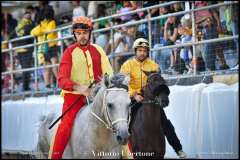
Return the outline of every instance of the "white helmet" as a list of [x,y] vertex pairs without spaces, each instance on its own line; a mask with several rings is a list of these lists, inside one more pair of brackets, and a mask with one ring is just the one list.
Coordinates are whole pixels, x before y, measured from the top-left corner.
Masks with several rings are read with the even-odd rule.
[[143,38],[139,38],[135,40],[133,44],[133,49],[135,49],[139,47],[145,47],[149,49],[149,44],[148,40],[147,40]]

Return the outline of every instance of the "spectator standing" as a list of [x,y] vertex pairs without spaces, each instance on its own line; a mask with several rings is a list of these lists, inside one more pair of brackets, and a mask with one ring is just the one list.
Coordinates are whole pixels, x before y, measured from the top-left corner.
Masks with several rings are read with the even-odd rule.
[[[165,22],[164,27],[163,38],[163,42],[164,46],[167,45],[174,45],[175,42],[178,37],[176,18],[177,19],[175,16],[169,16]],[[172,49],[163,49],[165,50],[161,50],[160,53],[159,52],[155,52],[152,54],[159,54],[158,60],[158,62],[156,63],[160,64],[160,66],[163,72],[167,69],[168,69],[170,61],[170,56],[172,52]],[[167,12],[170,13],[172,12]]]
[[[39,25],[38,25],[31,31],[31,35],[36,36],[37,36],[38,40],[38,42],[44,42],[42,41],[57,39],[58,36],[56,32],[52,32],[47,34],[44,34],[53,30],[56,29],[56,22],[54,19],[54,12],[52,8],[48,7],[46,7],[43,11],[43,18]],[[48,51],[42,54],[39,54],[40,57],[39,58],[41,64],[46,65],[53,64],[57,64],[58,50],[57,41],[52,41],[54,42],[50,42],[46,43],[48,47]],[[54,68],[45,68],[44,71],[44,78],[45,84],[47,89],[51,88],[50,72],[52,71],[55,78],[56,80],[57,76],[57,67],[52,67]],[[40,49],[41,44],[38,48],[39,51]]]
[[[107,50],[107,45],[109,38],[108,38],[109,36],[108,31],[104,31],[102,32],[101,32],[94,34],[96,39],[96,44],[100,45],[106,52]],[[106,9],[106,8],[105,4],[99,4],[97,7],[97,17],[95,18],[100,18],[105,17],[107,16]],[[97,29],[105,28],[108,27],[109,23],[108,25],[108,20],[99,20],[101,21],[97,21],[94,25],[94,28]]]
[[[136,9],[136,5],[132,6],[132,3],[129,1],[123,1],[123,7],[121,7],[119,11],[116,12],[119,14],[126,13],[132,11]],[[125,15],[120,17],[122,23],[128,22],[129,21],[133,19],[133,16],[130,14]]]
[[[31,19],[31,14],[32,12],[27,9],[26,8],[26,12],[25,12],[23,17],[19,22],[15,30],[16,30],[17,36],[20,37],[29,35],[34,26],[34,25]],[[33,58],[32,54],[33,50],[33,47],[29,47],[31,48],[24,48],[16,50],[16,51],[18,54],[18,58],[20,62],[22,68],[29,68],[33,66]],[[27,91],[30,90],[30,72],[28,71],[24,71],[22,75],[23,83],[23,91]],[[17,41],[17,45],[20,46],[21,46],[34,43],[33,42],[33,38],[30,38],[26,39]]]
[[16,27],[18,22],[17,21],[15,18],[13,18],[12,14],[8,13],[5,13],[1,16],[3,16],[3,32],[5,40],[12,39],[16,37],[17,36],[15,30]]
[[72,1],[73,9],[73,19],[80,16],[85,16],[86,14],[84,9],[81,5],[81,3],[80,5],[81,1]]
[[[97,1],[89,1],[88,5],[87,16],[92,19],[93,19],[97,18],[98,10],[97,8],[98,4],[97,6]],[[107,12],[105,10],[101,10],[101,12]]]
[[[216,10],[212,9],[206,9],[208,10],[204,10],[196,11],[195,14],[196,25],[199,30],[203,33],[203,39],[206,40],[213,39],[218,37],[219,32],[221,32],[221,25],[218,14],[217,14]],[[208,43],[204,45],[204,59],[207,71],[208,70],[216,70],[216,66],[215,63],[216,59],[216,55],[218,56],[221,64],[219,69],[228,69],[229,67],[226,63],[220,42],[216,42],[212,43]],[[208,6],[208,2],[204,1],[196,1],[194,4],[196,9],[197,8],[204,7],[204,6]]]
[[[159,20],[159,28],[160,26],[158,33],[159,31],[159,43],[156,44],[155,43],[153,48],[156,49],[163,46],[167,45],[164,40],[164,28],[165,22],[166,22],[168,18],[164,18]],[[160,52],[164,52],[166,50],[156,50],[158,51],[153,51],[151,54],[151,58],[156,61],[159,65],[161,61],[162,56],[161,58]],[[159,8],[159,13],[160,15],[164,15],[168,13],[170,9],[170,7],[168,6],[164,6]],[[164,70],[166,69],[165,67]]]
[[41,24],[40,23],[44,18],[44,14],[43,16],[45,8],[50,8],[48,9],[52,10],[54,16],[54,13],[55,15],[53,7],[50,5],[49,6],[49,1],[38,1],[39,6],[35,7],[35,13],[36,11],[35,16],[35,23],[34,21],[35,25]]

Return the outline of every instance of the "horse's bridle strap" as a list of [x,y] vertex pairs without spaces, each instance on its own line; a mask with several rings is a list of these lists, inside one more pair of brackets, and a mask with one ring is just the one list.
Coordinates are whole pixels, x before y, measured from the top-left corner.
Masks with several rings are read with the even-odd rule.
[[105,103],[106,92],[108,91],[112,91],[127,90],[123,88],[108,88],[107,90],[106,88],[104,95],[103,100],[104,98],[103,103],[102,113],[105,111],[107,115],[106,119],[109,121],[106,122],[103,120],[93,112],[91,110],[91,114],[97,119],[104,124],[107,129],[113,130],[113,125],[121,121],[127,121],[128,123],[128,120],[123,118],[119,118],[111,122],[108,116],[107,107]]
[[109,87],[110,88],[117,88],[122,89],[120,88],[127,90],[128,92],[128,86],[127,85],[119,84],[115,84]]
[[112,122],[112,126],[113,125],[116,123],[121,122],[119,121],[124,121],[128,122],[128,120],[123,118],[118,118],[120,119],[116,119],[116,120]]
[[93,112],[91,110],[91,114],[101,122],[104,124],[107,129],[111,129],[113,128],[109,127],[107,123],[106,123],[98,116]]
[[140,102],[144,104],[152,103],[159,104],[156,100],[147,100],[145,101]]

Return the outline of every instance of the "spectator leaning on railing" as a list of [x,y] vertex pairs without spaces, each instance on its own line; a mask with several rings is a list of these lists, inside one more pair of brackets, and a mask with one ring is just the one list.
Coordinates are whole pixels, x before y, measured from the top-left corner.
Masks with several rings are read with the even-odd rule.
[[[177,17],[175,16],[169,16],[165,22],[164,27],[164,32],[163,36],[164,44],[167,45],[174,45],[175,41],[180,38],[177,31]],[[160,68],[161,66],[163,73],[164,71],[164,70],[168,69],[169,65],[167,62],[170,61],[170,56],[172,52],[172,49],[163,49],[165,50],[161,50],[160,57]],[[170,13],[172,13],[172,11],[167,12]]]
[[[56,29],[56,22],[54,19],[54,13],[53,9],[49,7],[45,7],[45,8],[43,11],[43,16],[39,25],[38,25],[31,31],[31,35],[36,36],[37,36],[38,40],[38,42],[44,42],[42,41],[57,39],[57,34],[56,32],[52,32],[47,34],[43,34],[52,30]],[[38,56],[39,64],[43,65],[56,64],[57,64],[58,54],[58,50],[57,41],[52,41],[54,42],[45,43],[38,46]],[[50,73],[51,69],[52,70],[55,78],[57,78],[57,67],[52,67],[54,68],[45,68],[44,71],[44,79],[46,87],[47,88],[51,88]]]
[[[104,31],[104,32],[95,33],[94,35],[95,41],[95,43],[101,46],[104,50],[105,51],[107,51],[107,44],[109,40],[109,33],[108,31]],[[106,9],[106,5],[104,4],[99,4],[97,7],[97,13],[96,17],[97,19],[100,18],[105,17],[107,16]],[[105,28],[109,26],[109,22],[106,18],[105,20],[101,20],[96,22],[95,24],[94,22],[94,29],[98,29]]]
[[[203,39],[206,40],[217,38],[218,38],[218,35],[221,31],[221,24],[216,9],[205,9],[207,10],[202,10],[194,12],[195,16],[196,28],[203,33]],[[226,63],[222,49],[221,42],[215,42],[213,43],[208,43],[204,45],[204,54],[205,54],[204,58],[207,70],[216,70],[215,62],[216,58],[216,54],[218,56],[221,64],[219,69],[228,69],[229,67]],[[197,8],[208,6],[209,2],[203,1],[196,1],[194,4],[196,9]]]

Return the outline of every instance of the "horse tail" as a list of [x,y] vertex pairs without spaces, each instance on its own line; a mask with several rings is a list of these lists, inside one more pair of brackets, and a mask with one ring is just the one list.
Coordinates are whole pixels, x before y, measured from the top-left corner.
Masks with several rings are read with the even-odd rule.
[[44,115],[40,116],[39,120],[41,124],[49,124],[54,120],[55,114],[56,113],[51,113],[47,115]]
[[43,115],[39,117],[39,121],[38,138],[38,142],[36,150],[37,150],[37,158],[46,158],[46,160],[48,156],[48,152],[50,148],[49,139],[48,137],[49,133],[48,126],[53,122],[55,115],[55,113],[51,113],[47,115]]
[[46,119],[47,116],[45,115],[43,115],[39,117],[39,121],[42,122]]

